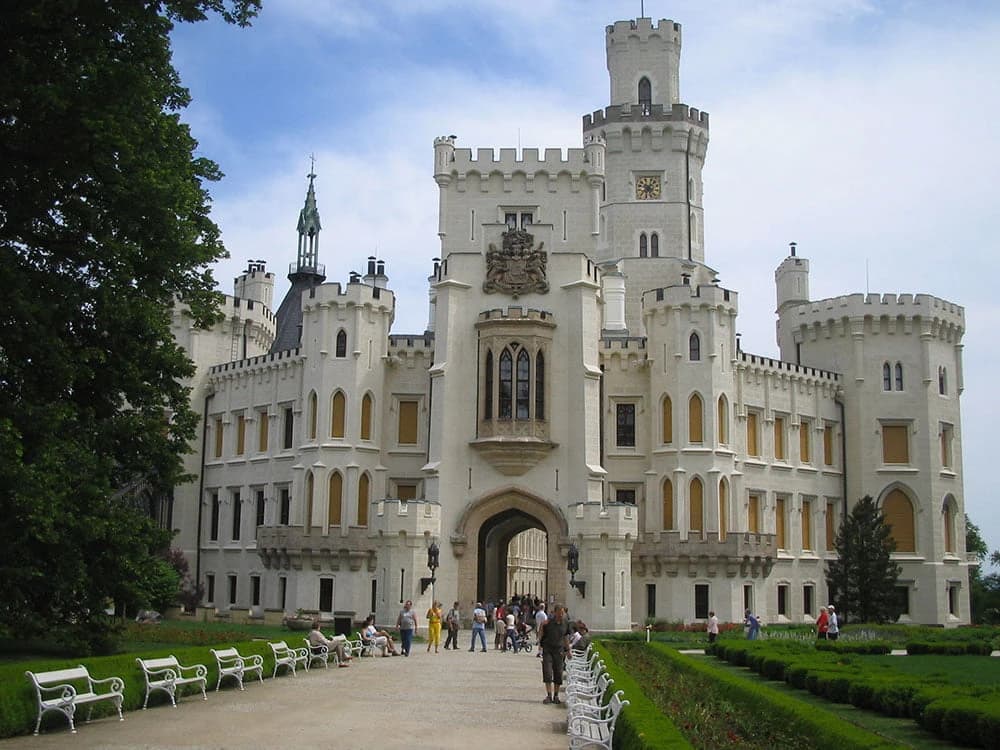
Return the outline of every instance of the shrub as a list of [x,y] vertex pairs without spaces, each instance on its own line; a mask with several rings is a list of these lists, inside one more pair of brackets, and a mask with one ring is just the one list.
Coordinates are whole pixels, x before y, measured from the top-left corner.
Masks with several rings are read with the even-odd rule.
[[830,652],[843,654],[847,653],[871,655],[885,655],[890,653],[892,649],[892,644],[884,640],[836,641],[828,641],[820,640],[816,642],[816,651]]

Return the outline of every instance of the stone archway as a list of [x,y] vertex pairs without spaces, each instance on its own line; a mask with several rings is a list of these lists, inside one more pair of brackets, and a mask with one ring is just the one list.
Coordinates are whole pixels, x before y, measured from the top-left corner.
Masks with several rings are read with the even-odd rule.
[[506,545],[517,533],[530,528],[538,528],[545,532],[547,541],[546,547],[549,572],[546,583],[547,594],[560,602],[565,601],[568,578],[560,573],[564,568],[564,551],[568,544],[568,524],[561,510],[544,499],[519,487],[507,487],[495,491],[469,504],[459,519],[451,536],[452,546],[458,562],[458,598],[463,606],[505,592],[502,582],[506,572]]

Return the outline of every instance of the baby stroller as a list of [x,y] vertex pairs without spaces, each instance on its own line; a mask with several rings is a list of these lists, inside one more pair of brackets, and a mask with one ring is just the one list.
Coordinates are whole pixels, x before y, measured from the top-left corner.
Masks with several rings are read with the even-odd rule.
[[532,651],[534,645],[529,635],[529,630],[517,630],[515,635],[516,641],[516,650],[528,653]]

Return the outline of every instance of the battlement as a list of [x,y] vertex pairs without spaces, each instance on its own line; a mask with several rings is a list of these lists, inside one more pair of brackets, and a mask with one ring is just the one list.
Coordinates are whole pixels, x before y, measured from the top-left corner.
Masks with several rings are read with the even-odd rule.
[[385,288],[374,286],[357,281],[353,281],[344,286],[339,282],[325,283],[311,288],[308,293],[303,295],[305,310],[324,303],[338,305],[371,305],[377,307],[393,308],[395,302],[393,292]]
[[390,353],[397,350],[410,352],[423,351],[432,352],[434,347],[434,332],[427,332],[423,334],[393,334],[388,337],[388,349]]
[[681,39],[682,28],[681,24],[668,19],[660,19],[655,26],[651,18],[642,17],[637,19],[617,21],[606,27],[606,44],[610,46],[616,43],[624,43],[630,38],[645,41],[651,38],[658,38],[679,43]]
[[667,287],[663,287],[646,291],[642,295],[642,302],[643,310],[648,312],[658,306],[668,306],[725,307],[735,312],[738,307],[738,292],[713,284],[680,284]]
[[646,337],[610,336],[602,336],[601,341],[603,349],[608,350],[635,351],[645,351],[647,339]]
[[478,317],[479,324],[491,321],[515,321],[522,320],[526,322],[545,323],[550,326],[555,326],[552,313],[547,311],[534,309],[525,309],[519,306],[511,306],[505,309],[497,308],[481,312]]
[[826,382],[839,383],[841,379],[841,374],[835,372],[823,370],[818,368],[802,366],[797,364],[740,351],[737,355],[738,360],[750,368],[763,372],[783,373]]
[[567,513],[572,535],[580,535],[584,537],[599,538],[605,535],[612,539],[625,537],[635,539],[638,529],[638,506],[625,503],[584,501],[569,504]]
[[544,156],[539,157],[539,148],[524,148],[519,159],[517,154],[518,148],[499,148],[499,157],[493,148],[477,148],[474,158],[472,148],[456,148],[449,166],[452,171],[462,175],[471,172],[486,174],[497,172],[508,174],[519,172],[533,175],[540,172],[554,174],[565,172],[572,174],[590,174],[598,171],[588,160],[585,148],[569,148],[565,154],[561,148],[544,148]]
[[583,132],[614,123],[683,122],[706,129],[709,129],[709,114],[684,104],[678,103],[667,109],[661,104],[651,104],[647,105],[633,104],[612,105],[583,116]]
[[278,362],[287,362],[300,356],[300,348],[296,348],[257,356],[213,366],[209,371],[210,375],[233,374],[243,373]]
[[964,307],[927,294],[862,294],[858,293],[804,303],[790,308],[785,314],[788,321],[794,325],[807,325],[832,319],[849,318],[853,319],[893,317],[936,319],[961,329],[965,330]]

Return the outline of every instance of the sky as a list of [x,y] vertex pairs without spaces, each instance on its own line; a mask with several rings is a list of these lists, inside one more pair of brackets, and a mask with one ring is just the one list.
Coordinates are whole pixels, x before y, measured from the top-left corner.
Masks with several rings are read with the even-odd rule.
[[[966,511],[992,549],[1000,548],[1000,513],[988,467],[1000,409],[992,388],[1000,357],[989,330],[1000,326],[1000,298],[993,286],[1000,270],[997,253],[1000,98],[1000,3],[851,0],[645,0],[645,16],[682,23],[681,101],[711,114],[710,141],[704,175],[706,261],[740,297],[739,327],[745,351],[776,357],[773,272],[794,240],[811,265],[812,299],[855,293],[927,293],[965,306],[966,317],[961,430]],[[319,253],[329,281],[345,282],[351,270],[363,272],[369,254],[382,258],[398,303],[393,333],[422,333],[427,324],[427,279],[441,247],[436,234],[438,189],[432,178],[433,138],[455,133],[458,147],[581,147],[581,116],[606,106],[609,96],[604,44],[605,25],[640,16],[640,0],[267,0],[252,28],[242,30],[214,20],[174,30],[174,62],[194,100],[183,116],[199,143],[199,154],[217,161],[227,177],[211,187],[214,217],[232,256],[213,269],[221,290],[232,294],[232,280],[251,259],[263,259],[276,274],[275,306],[288,286],[284,276],[295,257],[297,220],[314,155],[317,199],[323,225]]]

